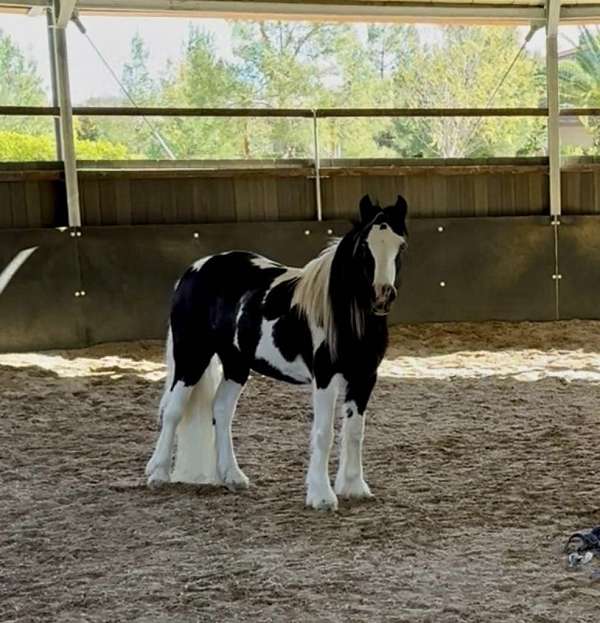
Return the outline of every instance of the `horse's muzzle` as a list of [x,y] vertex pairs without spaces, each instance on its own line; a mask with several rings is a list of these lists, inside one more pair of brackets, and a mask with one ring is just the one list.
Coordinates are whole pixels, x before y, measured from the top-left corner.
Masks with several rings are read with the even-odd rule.
[[392,305],[397,295],[397,291],[394,286],[387,284],[382,286],[376,285],[375,288],[375,297],[372,310],[375,315],[382,316],[389,314]]

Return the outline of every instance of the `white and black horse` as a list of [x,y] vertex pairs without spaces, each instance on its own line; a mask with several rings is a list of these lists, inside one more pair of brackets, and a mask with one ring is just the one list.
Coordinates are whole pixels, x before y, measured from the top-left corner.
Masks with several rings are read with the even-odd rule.
[[[396,204],[382,209],[366,196],[360,202],[360,223],[302,268],[291,268],[252,253],[234,251],[203,258],[188,268],[175,288],[167,346],[168,371],[165,390],[160,406],[161,432],[146,471],[150,486],[170,480],[219,483],[233,489],[248,488],[248,479],[239,467],[233,450],[231,426],[237,402],[251,369],[273,378],[297,384],[312,384],[314,413],[306,504],[318,510],[336,510],[338,497],[371,497],[370,489],[363,478],[362,457],[365,411],[388,340],[386,317],[396,296],[401,254],[407,246],[406,201],[399,195]],[[328,464],[333,437],[336,401],[340,392],[343,398],[340,458],[334,491],[330,484]],[[176,432],[178,446],[172,475],[171,462]]]

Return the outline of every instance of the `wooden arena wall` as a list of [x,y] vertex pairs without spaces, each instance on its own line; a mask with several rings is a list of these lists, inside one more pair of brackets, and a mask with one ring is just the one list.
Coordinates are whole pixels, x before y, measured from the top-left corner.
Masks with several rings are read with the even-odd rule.
[[[312,220],[316,214],[314,170],[308,161],[267,166],[228,167],[171,169],[155,163],[135,164],[136,169],[84,167],[79,174],[81,212],[84,226],[121,225],[217,223]],[[548,215],[549,209],[548,167],[545,159],[496,159],[472,161],[396,161],[392,164],[375,160],[326,162],[321,170],[322,206],[324,220],[354,218],[358,199],[367,192],[384,203],[392,201],[399,192],[408,199],[411,217],[425,218]],[[59,165],[38,163],[26,169],[22,164],[0,169],[0,228],[51,227],[66,225],[67,214],[63,175]],[[562,172],[562,196],[563,214],[600,214],[600,163],[573,165]]]
[[392,322],[468,320],[548,320],[556,318],[600,318],[600,167],[563,171],[563,212],[559,226],[553,226],[549,217],[546,163],[509,163],[447,164],[443,169],[435,163],[385,165],[373,162],[325,163],[322,172],[323,221],[317,223],[313,168],[297,163],[274,171],[266,168],[173,171],[160,169],[114,170],[85,169],[79,176],[83,221],[81,230],[66,229],[66,209],[61,172],[51,165],[0,171],[0,272],[14,267],[22,250],[36,248],[12,276],[0,297],[0,351],[82,346],[105,341],[164,337],[173,282],[189,262],[203,255],[231,248],[246,248],[298,266],[317,254],[331,235],[344,234],[354,216],[358,200],[366,191],[386,203],[402,192],[410,204],[410,248],[402,273],[402,289]]

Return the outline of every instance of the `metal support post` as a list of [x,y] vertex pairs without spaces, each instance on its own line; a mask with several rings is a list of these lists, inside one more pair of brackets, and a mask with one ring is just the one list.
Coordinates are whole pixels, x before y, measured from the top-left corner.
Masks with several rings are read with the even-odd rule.
[[319,140],[318,139],[318,120],[316,111],[313,111],[313,143],[314,157],[315,179],[316,209],[317,207],[317,219],[319,222],[323,220],[322,209],[321,183],[320,168]]
[[548,114],[548,144],[550,199],[550,212],[552,221],[554,241],[554,264],[552,277],[555,284],[555,317],[558,321],[560,315],[560,280],[562,276],[559,269],[559,231],[561,208],[561,163],[559,126],[560,120],[560,110],[558,68],[558,50],[557,39],[560,16],[560,0],[547,0],[546,48],[547,86]]
[[60,142],[65,175],[68,211],[68,222],[70,227],[81,227],[81,222],[74,136],[73,118],[70,91],[66,34],[65,28],[56,28],[57,16],[60,10],[59,2],[55,2],[53,9],[52,20],[54,51],[54,61],[56,69],[58,92],[58,100],[60,112]]
[[558,63],[558,51],[557,40],[560,11],[560,0],[548,0],[547,7],[546,48],[547,82],[548,117],[548,145],[549,167],[550,197],[550,212],[553,217],[557,217],[561,215],[560,158],[560,144],[559,125],[560,119],[559,98]]
[[[52,106],[57,107],[59,106],[58,92],[57,75],[54,50],[55,49],[53,19],[52,9],[46,9],[47,25],[47,33],[49,50]],[[58,117],[53,117],[53,122],[54,128],[57,160],[62,160],[61,136],[60,121]]]

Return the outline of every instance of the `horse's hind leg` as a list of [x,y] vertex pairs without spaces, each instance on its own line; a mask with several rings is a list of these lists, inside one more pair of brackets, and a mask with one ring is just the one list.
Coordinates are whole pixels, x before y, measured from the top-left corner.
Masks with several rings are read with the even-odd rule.
[[170,480],[170,475],[176,429],[184,414],[194,389],[200,380],[211,360],[213,353],[208,349],[203,350],[194,347],[194,341],[176,343],[173,339],[173,335],[170,331],[167,343],[167,384],[160,405],[160,424],[161,428],[154,452],[146,468],[146,473],[149,485],[159,485]]
[[181,381],[176,381],[172,388],[167,388],[166,393],[161,402],[161,428],[154,452],[146,468],[146,474],[148,478],[148,484],[156,486],[169,481],[175,433],[177,427],[183,415],[185,408],[193,390],[194,386],[187,386]]
[[224,485],[233,490],[249,488],[249,481],[238,465],[233,446],[232,433],[232,424],[239,397],[248,378],[249,371],[238,352],[231,351],[224,353],[219,353],[223,366],[224,377],[217,391],[213,407],[217,453],[217,468],[220,479]]

